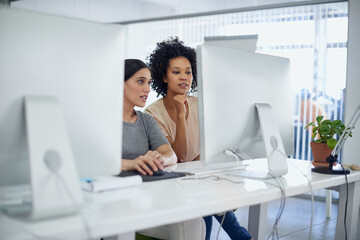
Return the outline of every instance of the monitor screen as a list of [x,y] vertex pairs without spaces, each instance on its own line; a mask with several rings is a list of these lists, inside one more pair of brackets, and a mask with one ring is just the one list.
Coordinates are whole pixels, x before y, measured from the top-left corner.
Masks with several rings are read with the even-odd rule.
[[224,161],[232,161],[234,157],[225,155],[223,150],[230,149],[239,152],[244,153],[251,158],[263,158],[267,157],[258,115],[254,103],[266,103],[271,105],[275,120],[271,126],[278,128],[287,156],[293,154],[293,127],[292,94],[290,75],[290,64],[288,59],[221,46],[213,46],[206,43],[197,48],[199,92],[200,149],[201,158],[209,162]]
[[[7,185],[29,183],[29,156],[24,105],[24,96],[47,96],[54,97],[58,101],[77,168],[80,177],[88,177],[118,174],[121,168],[123,80],[124,30],[121,25],[102,24],[24,11],[1,6],[0,11],[0,142],[0,185]],[[47,132],[52,129],[42,129]],[[46,115],[42,120],[46,122]]]

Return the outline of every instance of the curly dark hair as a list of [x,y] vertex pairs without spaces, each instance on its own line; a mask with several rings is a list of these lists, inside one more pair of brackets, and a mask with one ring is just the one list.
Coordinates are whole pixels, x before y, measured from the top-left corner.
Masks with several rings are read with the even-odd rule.
[[191,65],[193,79],[190,92],[195,92],[197,89],[197,85],[196,58],[196,54],[195,49],[185,46],[183,42],[178,39],[178,37],[170,37],[169,39],[156,44],[157,46],[147,59],[149,61],[148,65],[152,74],[153,79],[152,84],[152,89],[157,92],[157,96],[161,95],[164,97],[167,93],[167,84],[163,80],[167,73],[167,69],[169,66],[169,61],[174,58],[182,56],[188,59]]

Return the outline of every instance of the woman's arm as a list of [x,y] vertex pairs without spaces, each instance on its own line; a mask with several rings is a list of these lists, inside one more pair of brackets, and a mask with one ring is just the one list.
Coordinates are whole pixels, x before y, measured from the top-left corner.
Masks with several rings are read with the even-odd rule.
[[[177,113],[176,114],[176,135],[174,141],[170,143],[178,158],[180,162],[186,161],[186,154],[188,150],[187,147],[187,143],[188,139],[186,128],[186,108],[187,102],[188,100],[186,95],[176,95],[173,99],[176,109]],[[168,140],[170,140],[169,137]],[[193,159],[188,159],[191,160]]]
[[[163,154],[157,151],[148,151],[145,155],[141,155],[135,159],[134,160],[126,159],[122,159],[122,170],[135,170],[144,175],[153,175],[153,172],[155,172],[160,169],[163,170],[163,166],[164,158]],[[150,166],[153,170],[152,172],[149,166]]]
[[157,152],[161,154],[160,160],[163,166],[173,165],[173,164],[177,163],[177,159],[176,155],[169,144],[164,144],[157,148]]

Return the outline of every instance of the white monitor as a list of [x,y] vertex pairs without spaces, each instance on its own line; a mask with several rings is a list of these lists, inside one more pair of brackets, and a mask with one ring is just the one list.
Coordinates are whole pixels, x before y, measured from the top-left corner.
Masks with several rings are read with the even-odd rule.
[[[35,148],[60,148],[60,154],[70,149],[75,161],[79,177],[90,177],[117,174],[121,171],[122,121],[123,81],[124,36],[124,28],[120,25],[102,24],[13,9],[0,5],[0,144],[0,186],[18,184],[29,183],[29,154],[43,156],[41,152],[29,151],[29,145],[35,144]],[[32,103],[25,106],[25,96],[31,97],[26,100]],[[26,109],[31,112],[25,120]],[[64,133],[59,130],[63,125],[65,129]],[[39,101],[42,109],[39,110]]]
[[257,48],[258,35],[238,35],[234,36],[219,36],[205,37],[204,40],[207,45],[222,46],[235,48],[243,50],[251,51],[255,52]]
[[[290,77],[290,63],[288,59],[226,47],[209,45],[205,43],[197,48],[199,91],[200,150],[201,158],[209,162],[230,161],[235,157],[225,155],[224,150],[229,149],[239,152],[244,153],[251,158],[264,158],[269,157],[269,150],[266,150],[265,143],[271,147],[274,143],[272,137],[279,130],[281,137],[276,137],[275,141],[283,142],[284,150],[279,148],[287,156],[291,155],[294,149],[293,136],[293,126],[292,93]],[[266,116],[265,126],[261,130],[258,112],[255,107],[255,103],[261,103],[270,104],[272,108],[271,113],[274,117],[273,122]],[[266,141],[263,140],[263,133],[264,129],[271,132]]]

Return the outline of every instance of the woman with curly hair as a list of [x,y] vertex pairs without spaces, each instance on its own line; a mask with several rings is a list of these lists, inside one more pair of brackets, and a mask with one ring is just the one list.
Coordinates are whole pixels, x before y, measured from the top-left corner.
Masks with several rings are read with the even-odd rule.
[[179,162],[192,161],[199,158],[199,142],[198,109],[198,100],[196,97],[188,96],[188,93],[195,91],[197,86],[196,71],[196,54],[194,49],[186,46],[177,38],[171,38],[167,41],[158,43],[156,50],[149,56],[149,66],[152,71],[153,82],[151,88],[163,97],[148,107],[145,112],[150,113],[158,123],[162,131],[167,138],[176,154]]
[[[145,111],[153,116],[171,145],[177,156],[179,162],[198,160],[200,148],[199,137],[198,108],[198,98],[188,95],[188,93],[196,91],[197,86],[196,69],[196,53],[194,49],[186,46],[176,37],[171,39],[158,43],[156,48],[148,58],[150,69],[153,75],[152,89],[163,97],[149,106]],[[247,240],[252,238],[246,229],[240,225],[233,211],[229,211],[219,215],[214,215],[218,222],[221,222],[225,213],[225,218],[222,226],[231,239]],[[206,240],[210,239],[212,224],[212,216],[203,217],[206,225]]]

